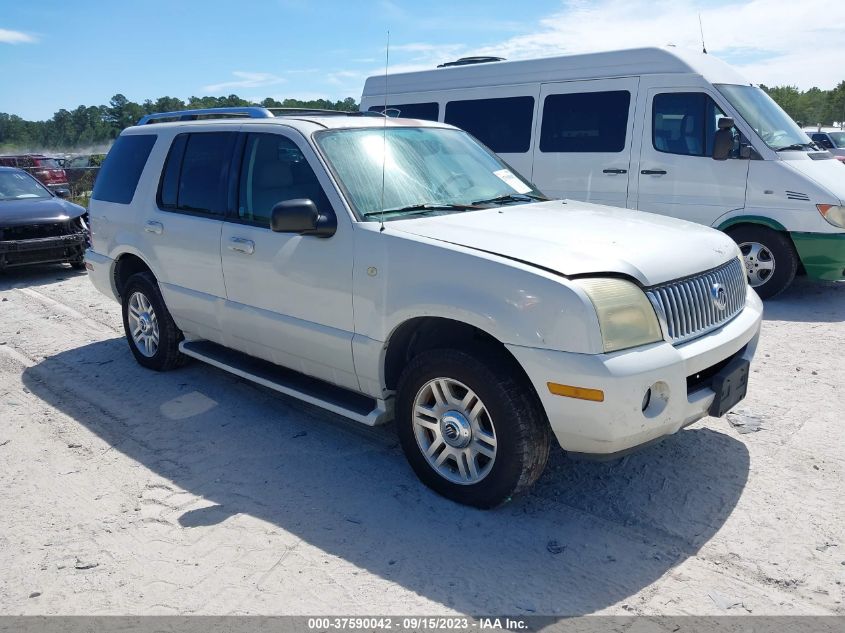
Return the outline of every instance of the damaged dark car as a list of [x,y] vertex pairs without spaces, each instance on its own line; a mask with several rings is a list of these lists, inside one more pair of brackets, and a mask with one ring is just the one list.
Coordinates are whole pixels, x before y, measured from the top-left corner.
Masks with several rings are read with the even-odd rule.
[[0,167],[0,271],[10,267],[47,263],[67,263],[76,269],[85,269],[84,252],[89,242],[86,209],[61,198],[69,194],[66,189],[52,192],[25,171],[16,168]]

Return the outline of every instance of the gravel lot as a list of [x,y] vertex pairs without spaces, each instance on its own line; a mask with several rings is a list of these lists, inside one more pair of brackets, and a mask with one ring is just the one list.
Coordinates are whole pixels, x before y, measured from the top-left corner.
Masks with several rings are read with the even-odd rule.
[[491,513],[468,509],[439,498],[419,484],[404,461],[392,428],[368,429],[301,404],[197,362],[167,375],[146,371],[135,363],[122,336],[119,306],[95,292],[84,275],[59,266],[5,273],[0,285],[0,614],[543,614],[845,614],[845,431],[845,285],[799,283],[769,304],[748,398],[739,408],[760,420],[761,430],[743,435],[726,420],[709,418],[653,447],[614,463],[573,462],[557,450],[544,477],[530,495]]

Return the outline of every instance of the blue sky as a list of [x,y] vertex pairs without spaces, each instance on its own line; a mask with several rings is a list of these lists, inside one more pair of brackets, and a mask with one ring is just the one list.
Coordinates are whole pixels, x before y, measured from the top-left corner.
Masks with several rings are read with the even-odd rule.
[[244,98],[359,98],[365,76],[383,71],[386,31],[391,30],[391,70],[426,68],[466,54],[499,54],[510,59],[669,43],[698,49],[698,13],[702,14],[709,51],[739,67],[752,82],[831,88],[845,78],[845,0],[594,0],[534,0],[518,2],[511,0],[342,1],[275,0],[226,2],[185,0],[131,2],[80,0],[0,0],[0,110],[32,119],[49,118],[57,109],[105,103],[118,92],[135,101],[162,96],[218,95],[235,93]]

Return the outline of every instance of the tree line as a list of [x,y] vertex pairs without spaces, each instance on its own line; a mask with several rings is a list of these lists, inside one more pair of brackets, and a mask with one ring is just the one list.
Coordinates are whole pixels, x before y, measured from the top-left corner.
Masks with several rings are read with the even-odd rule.
[[[31,150],[69,151],[109,146],[124,128],[134,124],[145,114],[199,108],[245,106],[254,104],[233,94],[225,97],[191,97],[186,101],[172,97],[163,97],[138,103],[130,101],[123,94],[116,94],[107,105],[93,106],[82,105],[72,110],[61,109],[47,121],[28,121],[14,114],[0,113],[0,152]],[[845,80],[832,90],[811,89],[802,91],[793,86],[761,87],[801,126],[829,125],[845,120]],[[279,100],[267,98],[258,104],[267,107],[314,108],[353,111],[358,110],[358,103],[351,97],[337,101],[322,99],[306,101],[294,99]]]
[[[157,112],[167,112],[189,109],[257,105],[233,94],[225,97],[191,97],[186,101],[172,97],[161,97],[155,100],[146,100],[141,104],[128,100],[123,94],[116,94],[107,105],[93,106],[82,105],[72,110],[61,109],[46,121],[28,121],[14,114],[0,113],[0,152],[31,150],[69,151],[88,148],[109,146],[124,128],[135,124],[144,115]],[[295,99],[277,100],[268,97],[258,104],[267,107],[311,108],[356,111],[359,105],[352,97],[335,101],[320,99],[306,101]]]

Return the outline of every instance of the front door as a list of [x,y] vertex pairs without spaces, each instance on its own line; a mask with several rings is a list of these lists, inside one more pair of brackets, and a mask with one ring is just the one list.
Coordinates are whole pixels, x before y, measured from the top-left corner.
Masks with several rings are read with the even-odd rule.
[[699,223],[710,225],[727,212],[744,207],[749,161],[740,157],[740,149],[743,143],[739,132],[734,128],[735,149],[728,161],[712,159],[713,144],[718,122],[725,114],[712,97],[704,91],[688,88],[653,88],[648,91],[639,167],[638,199],[637,206],[639,210],[673,216]]
[[621,207],[625,207],[627,199],[634,115],[639,78],[624,78],[542,84],[540,95],[540,117],[535,132],[533,180],[544,194],[558,198],[569,198]]
[[[221,237],[221,257],[227,297],[224,313],[226,345],[303,373],[352,389],[358,389],[352,358],[351,342],[353,334],[352,289],[353,238],[351,223],[330,183],[320,169],[314,170],[311,165],[319,165],[316,156],[303,138],[279,132],[278,126],[272,126],[272,131],[247,133],[240,166],[239,190],[236,212],[224,222]],[[270,231],[270,210],[280,201],[309,197],[320,210],[337,209],[338,228],[335,234],[327,238]]]

